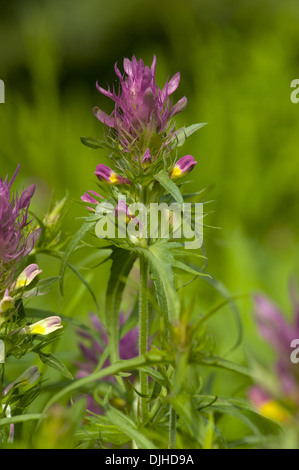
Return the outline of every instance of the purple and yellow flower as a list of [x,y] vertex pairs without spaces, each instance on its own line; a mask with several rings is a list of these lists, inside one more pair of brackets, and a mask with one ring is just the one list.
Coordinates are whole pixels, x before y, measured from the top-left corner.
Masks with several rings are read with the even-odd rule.
[[30,334],[34,335],[36,334],[43,335],[47,335],[63,327],[61,323],[61,318],[58,316],[51,316],[34,323],[26,326],[19,331],[19,334]]
[[170,178],[173,179],[179,178],[185,176],[187,173],[191,172],[197,163],[194,158],[194,157],[190,155],[186,155],[177,161],[170,172]]
[[130,184],[129,180],[120,176],[107,166],[103,164],[99,164],[96,168],[95,174],[100,181],[102,182],[103,181],[109,184],[114,185],[126,184]]
[[42,270],[40,270],[37,264],[33,263],[26,267],[17,278],[15,282],[12,285],[10,289],[11,291],[15,291],[19,289],[27,287],[41,272],[42,274]]
[[[40,376],[40,374],[37,366],[32,366],[27,369],[15,380],[5,387],[2,393],[2,398],[4,398],[13,387],[21,387],[32,384],[38,380]],[[14,439],[15,428],[14,423],[10,423],[10,430],[8,438],[8,443],[12,443]],[[5,410],[5,415],[8,419],[12,417],[11,408],[9,404],[3,403],[2,406],[3,410]],[[0,346],[1,349],[1,343]],[[0,362],[1,364],[1,359]]]
[[22,373],[17,379],[12,382],[4,389],[2,394],[4,398],[4,396],[6,396],[10,389],[15,386],[17,387],[21,387],[35,383],[39,378],[40,374],[37,366],[31,366]]
[[187,103],[186,97],[181,98],[174,106],[170,97],[177,90],[180,80],[180,74],[176,73],[165,85],[162,90],[157,86],[155,80],[156,56],[154,56],[151,67],[146,66],[140,58],[139,62],[134,55],[132,60],[125,58],[123,62],[124,72],[124,76],[115,63],[115,71],[120,83],[119,94],[114,90],[106,90],[97,83],[96,85],[99,92],[113,100],[116,105],[110,116],[96,106],[93,111],[96,117],[107,126],[116,130],[119,139],[124,148],[128,148],[130,144],[146,130],[148,135],[166,133],[170,120],[185,108]]
[[31,252],[40,235],[41,229],[37,229],[31,232],[28,229],[29,222],[28,217],[29,206],[36,188],[33,184],[23,192],[20,197],[18,195],[11,192],[12,185],[19,171],[20,165],[19,165],[12,179],[8,182],[7,178],[3,181],[0,177],[0,271],[1,287],[7,289],[17,263]]
[[294,301],[294,317],[293,324],[288,323],[285,317],[278,307],[268,298],[258,294],[255,298],[255,311],[257,323],[260,335],[270,344],[277,354],[277,358],[274,364],[273,375],[278,384],[274,390],[269,390],[262,384],[256,384],[249,389],[249,398],[252,403],[261,413],[270,418],[283,422],[287,421],[290,416],[290,410],[283,405],[282,402],[288,402],[291,408],[299,409],[299,378],[297,369],[290,359],[291,349],[290,349],[292,340],[299,338],[299,305],[297,301]]
[[[0,302],[0,314],[5,312],[13,308],[15,304],[15,303],[14,299],[10,296],[9,291],[9,289],[6,289],[4,293],[4,295],[1,301]],[[1,324],[1,318],[0,320],[0,326]]]

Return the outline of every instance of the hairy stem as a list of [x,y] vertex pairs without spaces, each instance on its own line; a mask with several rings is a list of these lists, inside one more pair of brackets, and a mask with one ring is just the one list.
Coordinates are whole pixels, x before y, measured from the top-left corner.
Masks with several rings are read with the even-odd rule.
[[[141,255],[140,258],[140,273],[139,296],[139,354],[142,355],[146,354],[148,349],[148,306],[147,283],[148,268],[146,259]],[[142,422],[146,422],[148,416],[149,410],[147,401],[148,401],[147,394],[148,396],[148,378],[146,372],[140,372],[140,394],[145,395],[141,397],[141,416]]]
[[[143,254],[140,254],[139,260],[140,264],[139,298],[139,354],[142,355],[146,354],[148,350],[148,263]],[[148,378],[146,372],[140,372],[140,392],[142,396],[140,402],[141,419],[143,423],[147,421],[149,412],[148,397],[147,399],[148,391]],[[147,188],[143,185],[141,192],[141,202],[146,205],[147,203]]]

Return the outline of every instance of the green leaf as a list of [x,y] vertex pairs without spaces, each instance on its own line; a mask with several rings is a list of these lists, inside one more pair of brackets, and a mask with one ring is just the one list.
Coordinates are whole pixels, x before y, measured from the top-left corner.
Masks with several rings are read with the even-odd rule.
[[172,195],[172,196],[180,206],[182,206],[184,202],[183,197],[179,189],[175,183],[170,179],[169,174],[166,170],[161,170],[158,174],[154,175],[155,179],[159,182],[168,193]]
[[239,310],[234,300],[234,298],[223,283],[216,279],[211,276],[207,277],[204,277],[203,280],[211,285],[219,292],[221,296],[228,300],[228,304],[234,316],[237,327],[237,339],[233,347],[229,350],[227,354],[231,352],[237,348],[241,344],[243,336],[243,330],[242,323]]
[[209,355],[198,353],[200,354],[193,354],[190,358],[190,362],[223,369],[241,374],[254,379],[254,373],[248,368],[239,364],[227,360],[222,358],[215,355]]
[[123,360],[115,362],[114,364],[98,371],[94,372],[88,376],[76,380],[70,385],[65,387],[56,394],[50,398],[43,412],[44,413],[48,410],[51,405],[59,400],[63,397],[81,389],[92,383],[111,375],[114,375],[120,372],[134,370],[147,366],[161,364],[165,364],[169,363],[171,359],[166,354],[162,354],[162,351],[154,352],[150,351],[147,355],[138,357],[128,360]]
[[57,370],[61,373],[67,378],[71,380],[73,380],[73,376],[72,375],[66,366],[57,358],[51,354],[49,353],[43,353],[39,350],[39,356],[42,362],[48,366]]
[[37,420],[41,419],[43,415],[39,413],[27,414],[14,416],[10,418],[1,418],[0,421],[0,426],[3,426],[8,424],[24,422],[28,421]]
[[110,144],[106,141],[104,141],[91,137],[81,137],[81,142],[86,146],[92,149],[106,149],[120,157],[124,158],[124,156],[120,151],[116,143],[114,144],[116,145]]
[[108,345],[110,354],[110,358],[112,363],[119,359],[119,333],[120,329],[119,322],[119,313],[122,297],[126,282],[134,263],[137,257],[136,253],[116,247],[114,247],[110,258],[112,262],[106,297],[106,302],[105,315],[108,339]]
[[78,245],[82,239],[95,225],[97,220],[95,220],[93,216],[90,221],[90,219],[86,219],[86,221],[75,234],[70,241],[67,247],[63,257],[60,272],[60,287],[61,293],[63,296],[63,283],[65,271],[68,263],[69,258],[71,254]]
[[186,263],[175,260],[173,262],[173,267],[177,268],[178,270],[187,272],[196,276],[205,277],[211,277],[209,274],[205,273],[198,268],[196,267],[192,267],[187,264]]
[[166,399],[171,405],[176,412],[185,423],[186,427],[189,431],[195,440],[196,439],[199,443],[199,425],[198,412],[193,404],[191,395],[183,391],[182,391],[175,396],[170,396]]
[[133,420],[129,417],[125,415],[111,406],[107,406],[105,410],[107,418],[111,421],[110,422],[125,434],[133,441],[137,444],[138,448],[145,449],[157,449],[153,442],[148,439],[144,434],[144,428],[138,429]]
[[83,144],[88,147],[94,149],[102,149],[107,148],[114,151],[115,150],[114,147],[105,142],[95,138],[91,137],[81,137],[80,139],[82,143]]
[[[86,287],[93,299],[98,313],[99,311],[99,306],[95,295],[89,284],[82,274],[80,272],[78,268],[73,265],[68,261],[67,260],[67,265],[74,273]],[[101,251],[94,254],[87,258],[94,259],[98,259],[99,257],[103,257],[108,256],[112,253],[110,249],[102,249]],[[51,256],[57,259],[63,259],[63,253],[49,250],[42,250],[41,252],[49,256]]]
[[147,249],[140,249],[149,262],[155,285],[156,289],[157,298],[161,311],[169,321],[171,321],[178,318],[180,307],[179,298],[175,289],[172,265],[174,260],[171,250],[165,241],[161,241],[154,244]]
[[206,407],[205,410],[221,413],[225,416],[233,416],[246,424],[254,433],[259,435],[264,434],[272,434],[272,435],[280,433],[281,429],[281,425],[277,422],[269,418],[262,415],[246,400],[239,398],[224,397],[220,396],[215,399],[217,397],[200,395],[194,395],[194,401],[201,409],[205,401],[212,400],[211,405]]
[[24,292],[22,295],[23,300],[24,299],[29,298],[34,296],[43,294],[47,293],[50,289],[60,278],[60,276],[56,276],[52,277],[39,280],[34,288]]
[[199,129],[206,125],[208,123],[197,123],[183,128],[178,131],[176,138],[174,141],[175,147],[181,147],[185,142],[187,138]]

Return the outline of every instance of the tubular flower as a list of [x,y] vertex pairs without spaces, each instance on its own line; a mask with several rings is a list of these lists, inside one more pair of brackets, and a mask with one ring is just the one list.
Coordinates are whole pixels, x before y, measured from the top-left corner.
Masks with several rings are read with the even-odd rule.
[[[15,302],[13,298],[9,295],[9,291],[10,290],[6,289],[3,297],[1,301],[0,302],[0,313],[3,313],[10,309],[14,307]],[[0,323],[1,325],[1,320]]]
[[40,270],[37,264],[30,264],[30,265],[26,267],[18,277],[11,287],[11,290],[17,290],[23,288],[27,286],[41,273],[42,273],[42,270]]
[[11,194],[11,188],[21,166],[19,165],[10,183],[5,178],[4,182],[0,177],[0,275],[1,283],[0,290],[8,286],[14,270],[17,263],[31,252],[40,235],[40,229],[35,230],[31,233],[25,230],[30,221],[28,221],[28,214],[30,202],[35,191],[35,185],[31,186],[22,193],[20,197],[16,194]]
[[61,325],[61,318],[58,316],[51,316],[30,325],[26,326],[19,331],[19,334],[32,334],[47,335],[63,327],[63,325]]
[[176,73],[165,85],[161,91],[156,84],[155,79],[156,56],[154,56],[151,67],[146,66],[140,58],[139,62],[134,55],[132,60],[125,58],[123,64],[125,74],[123,76],[115,63],[115,72],[120,81],[120,89],[118,95],[114,88],[106,90],[96,84],[98,91],[104,95],[110,98],[116,103],[112,115],[108,115],[96,106],[93,111],[96,117],[103,123],[109,127],[115,129],[122,145],[126,150],[135,139],[139,139],[145,130],[149,137],[155,135],[166,133],[171,118],[179,113],[186,107],[187,101],[186,97],[181,98],[174,106],[172,103],[170,97],[178,87],[180,80],[180,74]]
[[190,155],[186,155],[176,162],[170,173],[170,178],[173,179],[179,178],[184,176],[188,173],[191,172],[197,163],[194,159],[194,157]]
[[3,391],[3,396],[7,395],[10,389],[14,386],[20,387],[33,384],[35,382],[39,379],[40,375],[39,371],[37,366],[32,366],[27,369],[15,380],[8,385]]
[[287,422],[290,418],[290,412],[276,400],[273,399],[270,394],[266,392],[261,388],[257,386],[252,386],[248,392],[250,402],[258,409],[261,414],[268,418],[282,423]]
[[109,184],[113,185],[126,184],[130,184],[130,180],[123,178],[117,174],[111,169],[107,166],[103,164],[99,164],[96,168],[95,174],[100,181],[104,181]]

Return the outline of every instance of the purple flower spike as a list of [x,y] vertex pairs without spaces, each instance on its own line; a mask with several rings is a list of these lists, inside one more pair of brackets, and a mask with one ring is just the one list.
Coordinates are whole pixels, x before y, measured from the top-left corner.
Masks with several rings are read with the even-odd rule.
[[115,71],[120,81],[120,90],[118,95],[114,88],[106,90],[96,84],[98,91],[113,100],[115,104],[114,110],[109,116],[96,106],[93,111],[96,117],[103,123],[109,127],[115,129],[122,144],[126,148],[130,146],[134,140],[140,136],[145,129],[151,132],[158,134],[165,132],[169,124],[170,119],[184,109],[187,103],[186,96],[173,105],[170,96],[178,87],[180,79],[180,74],[176,73],[165,85],[161,91],[155,83],[156,56],[154,56],[151,67],[146,66],[140,58],[139,62],[134,55],[132,60],[125,58],[123,64],[124,72],[123,76],[115,63]]
[[273,366],[273,372],[278,384],[273,390],[269,389],[265,390],[263,384],[257,384],[250,388],[249,393],[249,399],[263,414],[279,421],[285,421],[289,416],[289,411],[283,408],[277,400],[278,397],[282,402],[287,401],[298,410],[299,404],[299,382],[297,365],[292,363],[290,356],[292,340],[299,338],[298,312],[298,306],[297,299],[292,295],[294,311],[294,318],[293,323],[288,323],[284,315],[273,302],[264,296],[260,295],[256,295],[254,300],[255,304],[255,313],[260,335],[262,336],[277,353],[277,358]]
[[291,340],[298,337],[299,331],[288,325],[284,316],[274,304],[264,296],[258,295],[255,298],[255,305],[256,317],[260,333],[263,337],[266,340],[276,349],[279,354],[285,354],[289,355],[289,349]]
[[107,166],[103,164],[99,164],[96,168],[95,174],[100,181],[104,181],[112,185],[126,184],[130,184],[130,181],[124,178],[123,178],[117,174],[111,169]]
[[[90,319],[95,332],[99,334],[102,342],[94,340],[94,335],[92,335],[83,330],[78,330],[78,334],[87,342],[85,346],[80,340],[79,346],[82,356],[82,361],[78,361],[74,364],[77,368],[76,378],[80,378],[85,377],[93,373],[97,367],[103,353],[103,346],[107,347],[108,343],[108,338],[104,327],[98,318],[94,314],[90,314]],[[119,341],[119,349],[120,359],[125,360],[131,359],[138,356],[138,346],[139,328],[135,327],[126,333]],[[92,395],[87,395],[87,410],[91,411],[95,413],[101,414],[103,411],[95,401]],[[119,325],[120,329],[124,323],[125,319],[123,314],[120,314]],[[111,375],[106,377],[103,380],[110,382],[115,382],[115,377]],[[109,357],[104,363],[102,367],[106,367],[110,365]],[[136,377],[133,372],[129,380],[133,382]]]
[[0,177],[0,278],[2,282],[1,288],[8,287],[8,283],[12,276],[17,263],[31,252],[40,235],[41,229],[30,232],[25,235],[24,230],[29,223],[28,216],[29,206],[35,190],[35,185],[31,186],[22,193],[20,197],[16,194],[11,193],[11,188],[21,166],[19,165],[13,177],[8,184],[7,178],[3,181]]
[[194,159],[194,157],[190,155],[186,155],[176,162],[170,173],[170,179],[174,179],[182,177],[193,170],[193,169],[197,163]]

